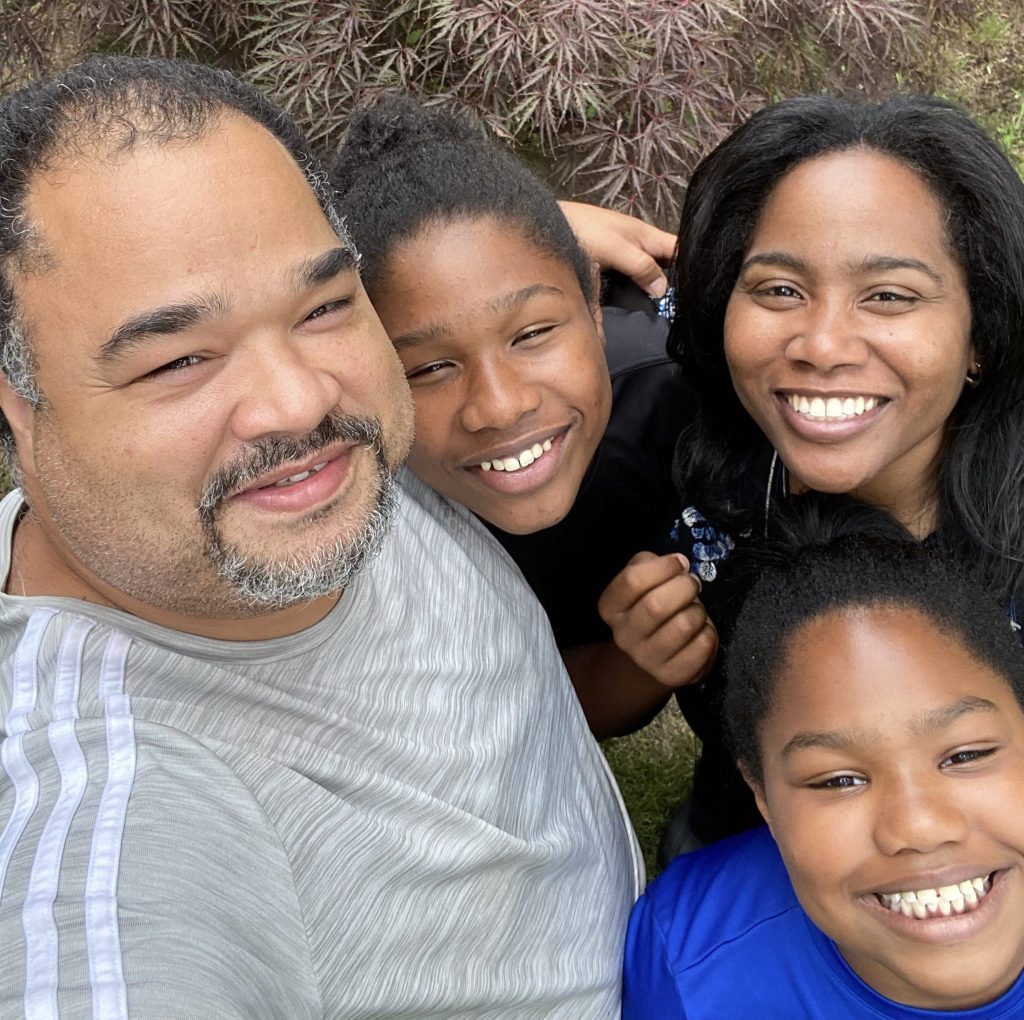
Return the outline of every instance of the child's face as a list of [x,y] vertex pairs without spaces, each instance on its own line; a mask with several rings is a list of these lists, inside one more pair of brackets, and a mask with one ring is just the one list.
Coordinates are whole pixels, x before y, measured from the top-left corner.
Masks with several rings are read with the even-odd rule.
[[922,615],[911,611],[875,608],[819,616],[794,634],[783,666],[774,708],[761,729],[764,787],[755,790],[804,909],[864,981],[894,1001],[923,1008],[964,1009],[996,999],[1024,969],[1024,717],[1004,677],[978,662]]
[[491,219],[458,221],[425,230],[396,250],[372,299],[405,368],[416,405],[416,438],[408,466],[429,485],[507,532],[528,534],[559,522],[570,509],[609,420],[611,392],[600,327],[570,266],[539,251],[518,231]]

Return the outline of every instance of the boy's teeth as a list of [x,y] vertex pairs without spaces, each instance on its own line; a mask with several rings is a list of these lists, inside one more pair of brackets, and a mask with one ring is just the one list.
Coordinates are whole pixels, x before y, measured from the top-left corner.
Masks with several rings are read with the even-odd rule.
[[524,450],[517,457],[507,457],[481,462],[479,466],[485,471],[493,470],[513,472],[530,465],[552,448],[552,439],[547,439],[540,443],[536,443]]
[[879,403],[879,398],[862,396],[841,398],[835,397],[826,398],[818,397],[810,398],[804,395],[790,394],[786,399],[790,406],[798,413],[815,419],[828,420],[845,419],[858,416],[875,408]]
[[975,909],[991,889],[991,876],[983,876],[951,885],[936,888],[877,895],[882,905],[895,912],[919,919],[965,913]]
[[293,475],[274,483],[272,487],[286,487],[300,482],[317,473],[327,464],[324,462],[313,466],[310,470]]

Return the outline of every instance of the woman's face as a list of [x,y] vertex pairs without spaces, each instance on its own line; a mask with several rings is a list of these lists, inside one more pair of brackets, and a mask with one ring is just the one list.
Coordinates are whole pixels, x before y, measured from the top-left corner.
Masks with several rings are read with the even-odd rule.
[[849,492],[866,501],[888,507],[908,526],[932,505],[934,478],[947,420],[962,391],[973,356],[970,343],[971,312],[964,275],[948,246],[943,208],[923,180],[903,163],[870,150],[856,149],[821,156],[798,166],[781,180],[764,205],[726,311],[724,333],[726,356],[738,397],[780,455],[797,486],[827,492]]
[[589,307],[573,269],[539,249],[514,228],[489,218],[459,221],[426,229],[396,248],[371,298],[403,364],[415,401],[416,433],[408,464],[423,481],[503,530],[521,535],[557,524],[572,508],[582,481],[607,425],[611,404],[611,386],[597,309]]
[[800,628],[791,639],[771,712],[760,729],[764,787],[754,788],[803,908],[863,980],[894,1001],[929,1009],[966,1009],[997,998],[1024,969],[1024,716],[1005,679],[918,612],[883,607],[826,613]]

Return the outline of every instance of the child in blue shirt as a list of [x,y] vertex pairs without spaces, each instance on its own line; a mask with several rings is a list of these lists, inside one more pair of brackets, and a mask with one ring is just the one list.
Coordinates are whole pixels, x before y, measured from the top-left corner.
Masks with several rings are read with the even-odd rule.
[[863,534],[817,519],[815,541],[776,559],[760,576],[741,611],[727,658],[726,718],[739,763],[768,825],[675,860],[636,906],[628,929],[623,1020],[766,1020],[942,1017],[984,1020],[1024,1016],[1024,653],[996,601],[967,572],[897,534],[887,519]]

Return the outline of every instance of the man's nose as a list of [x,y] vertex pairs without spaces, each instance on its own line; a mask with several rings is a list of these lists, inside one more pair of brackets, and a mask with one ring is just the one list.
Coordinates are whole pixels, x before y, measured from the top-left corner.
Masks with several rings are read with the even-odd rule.
[[263,345],[258,352],[247,357],[244,369],[235,381],[240,390],[232,417],[232,430],[240,441],[253,441],[272,434],[305,434],[317,427],[328,413],[339,406],[342,399],[342,386],[334,374],[306,357],[301,345],[283,342]]

